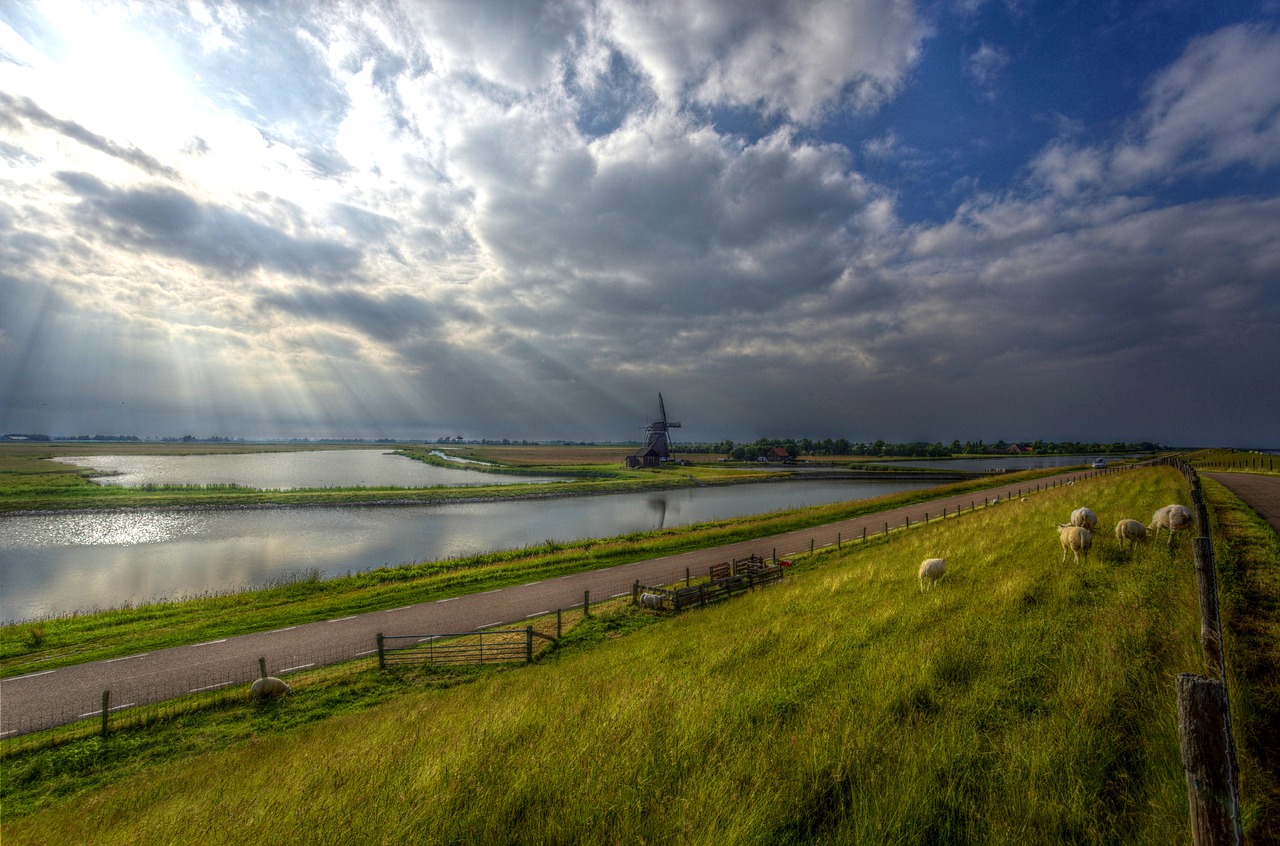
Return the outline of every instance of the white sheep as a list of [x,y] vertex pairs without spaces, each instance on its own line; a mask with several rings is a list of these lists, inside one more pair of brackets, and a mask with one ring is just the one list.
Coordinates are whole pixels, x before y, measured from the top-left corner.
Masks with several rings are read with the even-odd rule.
[[250,695],[253,700],[258,701],[284,696],[291,692],[291,688],[287,683],[276,677],[265,676],[254,681],[251,687]]
[[945,560],[941,558],[930,558],[924,560],[920,566],[918,573],[921,591],[922,593],[926,588],[926,580],[929,580],[929,586],[930,588],[938,582],[944,574],[945,570]]
[[1058,524],[1060,540],[1063,548],[1063,555],[1062,562],[1065,562],[1067,550],[1070,549],[1078,565],[1082,554],[1086,559],[1092,543],[1092,532],[1085,528],[1068,524]]
[[1194,523],[1194,517],[1192,512],[1188,507],[1178,504],[1170,504],[1159,509],[1155,512],[1148,530],[1153,536],[1158,537],[1160,529],[1167,529],[1169,533],[1169,546],[1173,541],[1173,532],[1190,528]]
[[1068,525],[1083,528],[1092,532],[1097,526],[1099,521],[1096,514],[1086,507],[1082,507],[1073,511]]
[[1149,536],[1147,527],[1133,519],[1122,519],[1116,524],[1115,535],[1118,542],[1123,545],[1126,541],[1129,542],[1129,550],[1131,555],[1139,541],[1145,541]]

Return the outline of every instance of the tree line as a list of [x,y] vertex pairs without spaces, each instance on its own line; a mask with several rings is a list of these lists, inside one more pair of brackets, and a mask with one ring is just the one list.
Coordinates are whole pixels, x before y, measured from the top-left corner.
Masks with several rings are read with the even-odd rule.
[[1012,443],[1001,440],[989,444],[982,440],[975,441],[927,442],[892,443],[881,440],[870,442],[853,442],[845,438],[816,440],[805,438],[761,438],[749,443],[736,443],[731,440],[696,443],[672,443],[671,452],[714,454],[741,461],[753,461],[782,446],[792,457],[811,456],[845,456],[939,458],[964,455],[979,456],[1018,454],[1036,455],[1117,454],[1156,452],[1169,449],[1151,442],[1117,442],[1107,443],[1064,441],[1054,442],[1039,440]]

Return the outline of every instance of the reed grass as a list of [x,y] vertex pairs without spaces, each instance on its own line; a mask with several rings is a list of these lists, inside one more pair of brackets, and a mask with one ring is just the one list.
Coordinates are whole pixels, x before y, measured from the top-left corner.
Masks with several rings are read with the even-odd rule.
[[[1187,810],[1175,722],[1175,674],[1201,670],[1193,567],[1188,544],[1150,544],[1131,558],[1101,531],[1085,564],[1061,564],[1055,524],[1084,504],[1109,523],[1187,498],[1182,478],[1172,469],[1152,469],[1108,476],[893,535],[887,543],[830,548],[797,560],[794,578],[713,609],[691,612],[581,650],[565,649],[526,669],[485,676],[460,687],[408,692],[374,708],[280,734],[251,735],[222,751],[210,751],[125,776],[118,783],[3,823],[4,843],[234,843],[264,839],[303,843],[1187,843]],[[936,588],[922,594],[914,574],[922,557],[945,556],[949,573]],[[299,685],[277,713],[303,708],[309,691]]]

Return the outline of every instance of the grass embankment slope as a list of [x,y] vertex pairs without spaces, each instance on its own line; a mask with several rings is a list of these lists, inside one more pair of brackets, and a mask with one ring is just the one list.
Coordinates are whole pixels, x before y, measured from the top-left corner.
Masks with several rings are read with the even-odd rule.
[[[4,843],[237,843],[270,835],[302,843],[1153,843],[1188,843],[1186,796],[1177,743],[1175,674],[1201,671],[1194,575],[1188,543],[1148,545],[1129,560],[1104,530],[1086,564],[1062,564],[1054,524],[1085,503],[1109,523],[1188,498],[1181,476],[1170,469],[1151,469],[1107,476],[891,536],[802,558],[786,583],[580,650],[566,648],[529,668],[491,675],[452,689],[408,693],[373,709],[281,735],[266,733],[231,747],[145,770],[113,786],[4,823]],[[921,594],[914,575],[921,558],[945,555],[949,573],[937,589]],[[269,711],[283,717],[309,695],[300,687]]]

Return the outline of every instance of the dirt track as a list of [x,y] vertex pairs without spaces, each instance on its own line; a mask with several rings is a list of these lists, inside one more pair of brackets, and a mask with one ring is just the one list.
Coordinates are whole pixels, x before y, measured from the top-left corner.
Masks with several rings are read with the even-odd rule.
[[[275,675],[374,653],[377,635],[460,633],[503,626],[524,625],[525,619],[581,605],[585,591],[596,601],[629,594],[634,581],[658,586],[684,579],[687,571],[700,576],[713,564],[753,554],[784,559],[803,552],[868,535],[925,521],[983,504],[986,498],[1003,500],[1016,495],[1019,488],[995,485],[987,489],[943,498],[792,533],[546,580],[482,593],[246,635],[126,657],[61,668],[0,680],[0,737],[40,730],[101,713],[103,690],[110,690],[109,711],[160,701],[200,690],[247,683],[258,676],[258,657],[265,657],[268,671]],[[1112,471],[1073,471],[1023,485],[1023,491],[1090,477]]]

